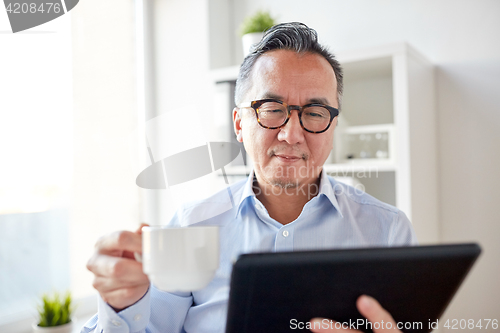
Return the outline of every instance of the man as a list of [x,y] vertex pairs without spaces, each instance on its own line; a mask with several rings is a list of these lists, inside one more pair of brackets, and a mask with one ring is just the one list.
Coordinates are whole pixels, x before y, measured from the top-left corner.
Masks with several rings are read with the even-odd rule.
[[[342,72],[340,66],[331,54],[318,43],[315,31],[300,23],[287,23],[272,27],[242,64],[236,87],[236,107],[233,111],[234,128],[238,141],[242,142],[254,163],[254,170],[248,179],[230,186],[235,205],[231,210],[202,222],[200,216],[207,215],[220,204],[223,196],[219,193],[203,201],[187,205],[178,211],[169,224],[173,226],[207,225],[220,225],[221,247],[220,266],[213,281],[203,290],[190,293],[168,293],[157,290],[143,273],[141,264],[134,260],[132,253],[141,250],[140,231],[133,233],[124,231],[105,236],[97,242],[95,255],[89,260],[88,267],[95,275],[94,286],[100,294],[98,315],[92,318],[81,332],[87,332],[93,329],[116,332],[162,331],[167,332],[224,332],[232,260],[244,252],[285,251],[373,246],[407,245],[416,243],[415,234],[406,216],[396,208],[383,203],[364,193],[359,193],[327,176],[322,167],[331,150],[342,90]],[[392,320],[389,314],[372,298],[361,296],[357,302],[358,310],[371,321]]]

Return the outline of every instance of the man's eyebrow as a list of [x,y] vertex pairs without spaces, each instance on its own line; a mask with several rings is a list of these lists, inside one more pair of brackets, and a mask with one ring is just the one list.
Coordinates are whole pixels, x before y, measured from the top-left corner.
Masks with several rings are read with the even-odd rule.
[[[316,97],[318,98],[311,98],[307,100],[306,104],[310,104],[315,103],[319,104],[330,105],[328,99],[326,98],[320,97]],[[262,99],[274,99],[282,101],[284,101],[284,98],[281,96],[277,94],[270,92],[266,92],[265,94],[264,92]]]
[[262,99],[273,99],[283,101],[283,96],[281,96],[271,92],[266,92],[265,94],[264,92]]
[[307,104],[317,103],[318,104],[330,105],[328,99],[326,98],[311,98],[310,100],[309,98]]

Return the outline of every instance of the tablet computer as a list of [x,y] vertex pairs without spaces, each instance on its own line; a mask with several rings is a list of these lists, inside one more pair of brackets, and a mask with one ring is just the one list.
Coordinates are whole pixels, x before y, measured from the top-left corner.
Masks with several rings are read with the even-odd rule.
[[371,332],[374,327],[361,316],[356,307],[356,299],[363,294],[373,296],[390,313],[404,332],[430,332],[440,324],[435,322],[441,316],[481,251],[477,244],[447,245],[316,251],[242,254],[233,267],[227,316],[226,333],[285,332],[308,331],[306,323],[314,317],[328,318],[365,332]]

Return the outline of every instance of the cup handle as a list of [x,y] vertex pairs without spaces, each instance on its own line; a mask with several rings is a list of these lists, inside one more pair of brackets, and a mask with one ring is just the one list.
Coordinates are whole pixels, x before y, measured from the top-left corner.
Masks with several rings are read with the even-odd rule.
[[134,257],[136,261],[142,263],[142,255],[138,252],[134,252]]

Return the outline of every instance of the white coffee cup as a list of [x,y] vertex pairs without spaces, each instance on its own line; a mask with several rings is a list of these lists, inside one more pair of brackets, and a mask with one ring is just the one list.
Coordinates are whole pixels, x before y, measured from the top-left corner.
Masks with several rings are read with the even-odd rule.
[[195,227],[170,228],[164,227],[142,227],[142,254],[143,272],[147,274],[153,285],[162,290],[171,292],[180,291],[192,291],[202,289],[208,285],[213,278],[219,265],[219,226],[197,226]]

